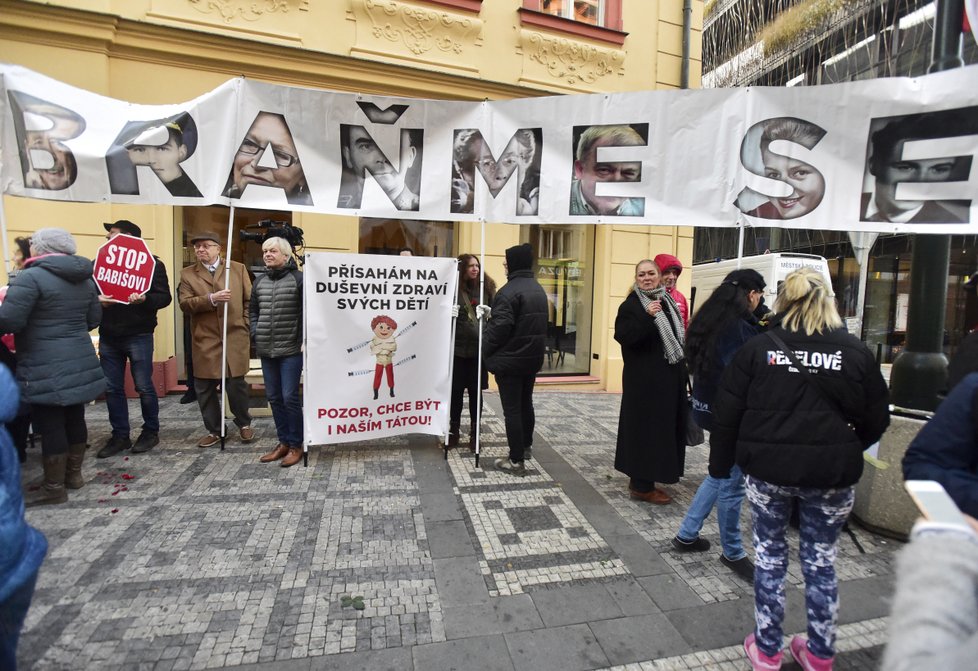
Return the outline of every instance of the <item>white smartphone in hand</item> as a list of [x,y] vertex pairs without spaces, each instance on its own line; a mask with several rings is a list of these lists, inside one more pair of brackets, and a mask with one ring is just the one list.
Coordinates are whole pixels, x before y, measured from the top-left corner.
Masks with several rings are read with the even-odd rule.
[[929,480],[907,480],[905,484],[905,488],[924,517],[929,521],[946,525],[960,526],[971,529],[961,512],[940,483]]

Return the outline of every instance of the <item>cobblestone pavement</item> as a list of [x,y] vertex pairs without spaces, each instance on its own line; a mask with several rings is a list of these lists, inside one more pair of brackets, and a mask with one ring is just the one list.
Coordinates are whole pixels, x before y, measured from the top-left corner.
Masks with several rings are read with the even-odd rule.
[[[668,488],[676,502],[658,507],[628,499],[626,478],[612,469],[619,396],[614,394],[537,392],[537,435],[527,475],[521,479],[493,470],[492,460],[507,454],[498,397],[487,394],[479,469],[469,449],[451,450],[446,461],[434,437],[418,436],[310,449],[308,468],[259,464],[257,457],[277,442],[270,417],[254,420],[258,441],[245,446],[232,431],[225,451],[195,447],[203,432],[196,405],[180,406],[174,396],[162,400],[162,445],[147,454],[85,460],[86,487],[70,492],[68,504],[29,510],[28,519],[48,536],[50,546],[19,649],[22,669],[196,669],[244,666],[265,669],[578,669],[747,669],[740,643],[753,622],[752,589],[718,562],[718,551],[679,555],[668,545],[706,469],[706,446],[689,448],[685,480]],[[840,546],[841,605],[837,669],[874,669],[882,653],[896,544],[854,526]],[[796,561],[791,568],[786,633],[804,631],[802,581]],[[96,450],[110,435],[105,406],[101,402],[88,408],[90,443]],[[25,479],[39,473],[39,449],[30,450]],[[702,535],[720,548],[715,516]]]

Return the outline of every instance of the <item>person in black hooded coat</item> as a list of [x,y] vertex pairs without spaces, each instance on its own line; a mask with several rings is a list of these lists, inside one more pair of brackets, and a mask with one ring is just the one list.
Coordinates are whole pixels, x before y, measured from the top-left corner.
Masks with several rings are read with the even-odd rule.
[[[532,269],[533,259],[532,247],[527,243],[506,249],[507,282],[496,294],[483,337],[483,355],[486,366],[495,376],[503,409],[510,457],[495,461],[495,468],[522,476],[527,449],[531,448],[535,419],[532,401],[532,393],[536,375],[543,365],[548,314],[548,303],[546,293],[534,277]],[[484,306],[479,306],[480,317],[486,313]]]

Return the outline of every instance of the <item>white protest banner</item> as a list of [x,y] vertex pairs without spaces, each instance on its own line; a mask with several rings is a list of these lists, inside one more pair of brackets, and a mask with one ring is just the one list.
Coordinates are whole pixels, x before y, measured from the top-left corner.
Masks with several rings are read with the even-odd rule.
[[5,194],[53,200],[186,205],[224,204],[242,207],[409,219],[522,223],[593,223],[733,227],[739,225],[857,231],[975,234],[978,222],[978,65],[912,78],[886,78],[817,86],[637,92],[558,96],[483,102],[442,101],[347,94],[238,79],[182,105],[132,105],[70,86],[18,66],[0,65],[0,185]]
[[453,352],[451,333],[451,308],[456,299],[458,274],[456,259],[324,253],[307,253],[304,271],[306,350],[306,386],[303,394],[306,444],[326,444],[359,441],[411,433],[442,435],[447,433],[451,382],[450,363]]

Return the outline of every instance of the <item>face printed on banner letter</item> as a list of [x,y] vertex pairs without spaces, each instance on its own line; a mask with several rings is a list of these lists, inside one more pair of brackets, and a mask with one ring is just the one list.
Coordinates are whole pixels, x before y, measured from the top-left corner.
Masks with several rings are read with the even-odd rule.
[[21,162],[26,188],[62,190],[71,186],[77,178],[77,165],[74,155],[64,142],[81,135],[87,126],[84,119],[72,110],[18,91],[9,91],[8,95],[19,145]]
[[201,197],[201,193],[192,179],[184,170],[181,164],[194,154],[197,146],[197,127],[189,113],[181,113],[164,119],[128,121],[105,153],[105,163],[112,194],[139,195],[140,191],[138,168],[143,167],[148,169],[140,172],[145,176],[150,172],[165,186],[170,195],[178,197]]
[[417,211],[419,205],[419,196],[406,182],[417,160],[420,169],[420,130],[401,129],[400,164],[396,170],[364,126],[341,125],[342,152],[344,167],[344,182],[340,190],[340,207],[359,207],[362,199],[362,192],[365,176],[369,172],[397,209]]
[[[597,184],[611,182],[638,182],[641,178],[641,162],[615,162],[598,160],[598,150],[603,147],[646,146],[647,142],[634,126],[627,125],[588,126],[580,135],[576,147],[570,207],[570,215],[642,216],[644,212],[644,199],[619,196],[599,195]],[[648,124],[639,124],[647,132]]]
[[179,165],[186,153],[186,148],[177,144],[175,138],[169,137],[166,143],[158,146],[150,145],[133,145],[126,150],[132,163],[138,166],[148,166],[164,183],[176,179],[182,175]]
[[792,187],[792,193],[786,197],[769,199],[783,219],[789,219],[801,216],[815,209],[824,197],[825,183],[821,173],[805,162],[775,154],[766,148],[762,148],[762,153],[765,176],[785,183]]
[[[791,187],[791,193],[786,196],[776,197],[759,193],[751,189],[743,189],[738,200],[738,206],[746,215],[774,220],[794,219],[808,214],[816,209],[824,198],[826,186],[823,174],[810,164],[796,157],[777,153],[771,149],[771,144],[780,140],[792,142],[808,149],[814,148],[825,135],[825,130],[808,121],[791,117],[777,117],[760,122],[747,131],[741,149],[741,163],[752,172],[781,182]],[[768,199],[755,207],[741,204],[742,200],[755,203],[762,198]],[[750,146],[750,137],[756,137],[760,129],[759,145]],[[759,148],[761,166],[756,166],[756,152]]]
[[906,158],[907,144],[916,141],[950,138],[961,135],[978,134],[977,107],[958,109],[899,117],[880,126],[878,119],[874,126],[879,126],[871,135],[871,155],[867,170],[874,178],[874,193],[863,195],[862,219],[870,221],[937,223],[967,223],[971,200],[914,200],[898,198],[898,185],[909,183],[933,183],[967,181],[972,167],[973,156],[936,156],[924,158]]
[[223,195],[239,199],[248,185],[271,187],[283,190],[289,203],[297,205],[312,205],[313,203],[298,152],[291,133],[283,115],[260,111],[243,139],[235,155],[229,180]]
[[476,168],[494,198],[499,195],[511,177],[516,173],[518,197],[516,215],[536,215],[538,210],[540,174],[537,166],[537,154],[541,144],[542,128],[523,128],[514,132],[498,160],[494,156],[491,148],[478,129],[456,129],[453,150],[452,213],[473,213]]

